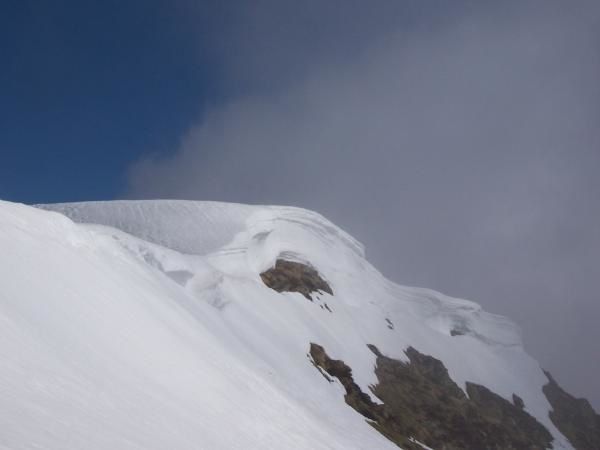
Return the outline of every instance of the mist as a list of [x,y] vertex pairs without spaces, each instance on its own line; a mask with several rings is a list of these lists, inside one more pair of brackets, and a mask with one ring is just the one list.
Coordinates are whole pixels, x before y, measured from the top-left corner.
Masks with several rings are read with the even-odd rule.
[[[424,286],[480,303],[486,310],[509,316],[521,326],[526,349],[573,394],[586,397],[600,409],[600,326],[600,300],[596,285],[600,275],[600,177],[600,5],[595,2],[452,2],[383,2],[303,3],[266,1],[240,7],[226,26],[204,29],[227,95],[222,102],[207,109],[175,148],[141,159],[131,168],[127,198],[177,198],[301,206],[318,211],[365,243],[368,259],[389,278],[401,284]],[[210,12],[180,5],[189,22],[210,23]]]

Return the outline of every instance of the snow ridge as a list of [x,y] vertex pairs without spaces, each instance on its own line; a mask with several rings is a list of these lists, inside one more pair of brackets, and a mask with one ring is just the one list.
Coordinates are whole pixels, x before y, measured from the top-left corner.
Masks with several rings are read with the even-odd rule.
[[[0,342],[0,388],[8,393],[5,412],[0,412],[0,429],[12,432],[0,436],[0,447],[14,448],[83,448],[291,448],[396,448],[342,402],[343,390],[339,383],[328,384],[306,358],[310,341],[321,344],[333,358],[344,360],[353,370],[354,378],[365,393],[376,380],[374,373],[375,356],[366,346],[372,344],[389,357],[406,360],[405,349],[411,346],[444,362],[453,380],[464,388],[466,381],[482,384],[510,401],[513,393],[524,399],[525,409],[554,434],[554,448],[572,448],[548,419],[549,404],[541,391],[546,378],[536,361],[524,352],[517,327],[506,318],[486,313],[477,304],[425,289],[402,287],[387,280],[365,259],[362,244],[318,214],[298,208],[166,200],[160,201],[129,201],[44,205],[34,208],[0,201],[0,245],[6,255],[0,261],[2,284],[0,310],[3,338]],[[297,293],[278,293],[263,285],[259,275],[281,257],[310,263],[330,285],[335,295],[323,294],[312,303]],[[321,306],[325,300],[331,311]]]

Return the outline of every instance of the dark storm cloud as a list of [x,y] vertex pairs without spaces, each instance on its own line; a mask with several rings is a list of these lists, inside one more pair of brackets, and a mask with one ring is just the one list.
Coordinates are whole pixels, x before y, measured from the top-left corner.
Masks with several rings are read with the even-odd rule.
[[226,38],[214,47],[224,52],[220,66],[233,89],[245,94],[211,110],[183,139],[171,158],[142,160],[131,169],[131,197],[172,197],[260,203],[292,204],[318,210],[365,242],[369,259],[389,277],[401,283],[431,287],[452,295],[476,300],[489,310],[510,316],[522,326],[526,347],[575,394],[587,396],[600,408],[600,359],[596,343],[600,341],[600,298],[596,285],[600,275],[600,178],[597,173],[600,166],[600,8],[596,2],[465,2],[442,3],[382,2],[380,8],[352,2],[344,12],[324,7],[299,11],[286,2],[266,2],[229,22]]

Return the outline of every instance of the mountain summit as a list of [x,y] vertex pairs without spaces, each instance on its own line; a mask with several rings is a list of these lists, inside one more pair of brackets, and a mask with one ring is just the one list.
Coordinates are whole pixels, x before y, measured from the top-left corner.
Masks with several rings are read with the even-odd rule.
[[475,302],[448,297],[432,290],[400,286],[384,278],[367,260],[359,242],[317,213],[298,208],[168,200],[96,202],[28,206],[0,201],[0,334],[0,388],[3,392],[0,416],[0,447],[12,449],[411,449],[600,449],[600,418],[586,401],[571,397],[524,351],[517,326],[506,318],[483,311]]

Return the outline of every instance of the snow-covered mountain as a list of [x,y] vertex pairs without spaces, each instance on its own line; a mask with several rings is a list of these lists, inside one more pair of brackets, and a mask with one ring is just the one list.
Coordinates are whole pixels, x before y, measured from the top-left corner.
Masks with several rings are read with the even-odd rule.
[[600,439],[600,419],[583,400],[574,399],[557,387],[522,347],[518,329],[509,319],[485,312],[474,302],[448,297],[431,290],[399,286],[384,278],[365,258],[362,244],[318,214],[298,208],[183,201],[119,201],[27,206],[0,201],[0,449],[302,449],[485,448],[584,448]]

